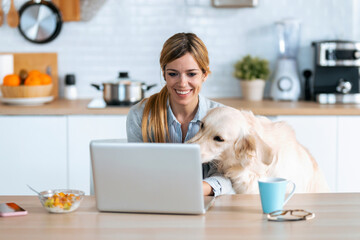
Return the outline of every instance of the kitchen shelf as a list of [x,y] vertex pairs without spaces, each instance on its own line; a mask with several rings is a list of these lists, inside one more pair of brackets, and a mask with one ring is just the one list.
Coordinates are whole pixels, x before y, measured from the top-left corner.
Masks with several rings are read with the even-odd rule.
[[[324,105],[314,102],[306,102],[302,101],[296,102],[279,102],[268,100],[257,102],[253,102],[245,101],[239,98],[219,98],[213,100],[228,106],[240,109],[253,111],[257,115],[273,116],[284,115],[354,115],[352,116],[360,115],[360,105],[352,104],[346,104]],[[0,115],[120,115],[127,115],[130,108],[128,107],[109,107],[101,109],[90,109],[86,107],[92,99],[67,100],[63,99],[58,99],[50,103],[40,106],[17,106],[0,104]]]

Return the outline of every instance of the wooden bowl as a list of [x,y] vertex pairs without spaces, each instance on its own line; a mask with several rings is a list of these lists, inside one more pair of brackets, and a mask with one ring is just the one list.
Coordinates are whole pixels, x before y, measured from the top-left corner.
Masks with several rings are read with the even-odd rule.
[[23,85],[19,86],[8,86],[0,85],[1,93],[2,91],[2,96],[5,98],[29,98],[44,97],[51,96],[53,84],[48,84],[48,85],[28,86]]

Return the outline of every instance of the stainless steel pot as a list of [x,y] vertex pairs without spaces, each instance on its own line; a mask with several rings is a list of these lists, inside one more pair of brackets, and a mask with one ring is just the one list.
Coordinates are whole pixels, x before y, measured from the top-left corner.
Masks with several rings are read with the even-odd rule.
[[146,83],[128,80],[121,80],[114,83],[102,83],[102,85],[94,84],[90,84],[95,88],[103,91],[103,97],[107,105],[131,105],[136,103],[140,101],[144,98],[144,93],[150,89],[156,86],[158,84],[148,85],[144,84]]

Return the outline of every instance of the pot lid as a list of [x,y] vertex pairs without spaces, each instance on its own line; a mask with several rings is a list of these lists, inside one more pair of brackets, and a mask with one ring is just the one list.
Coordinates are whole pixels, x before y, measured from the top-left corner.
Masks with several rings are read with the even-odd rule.
[[103,85],[108,85],[106,84],[115,85],[134,85],[139,86],[144,84],[143,82],[132,80],[121,80],[117,79],[113,81],[104,82]]
[[135,80],[131,79],[128,72],[119,72],[118,78],[113,81],[110,81],[106,83],[113,84],[130,85],[142,85],[145,83]]

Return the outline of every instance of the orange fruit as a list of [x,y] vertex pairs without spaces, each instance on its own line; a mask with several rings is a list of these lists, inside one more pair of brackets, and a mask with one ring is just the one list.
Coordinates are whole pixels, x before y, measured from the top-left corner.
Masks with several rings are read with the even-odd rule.
[[28,76],[26,80],[25,81],[25,85],[47,85],[52,83],[52,81],[51,77],[47,74],[41,73],[40,71],[36,70],[30,70],[32,71],[28,72]]
[[14,74],[8,74],[10,75],[6,75],[3,80],[3,85],[6,86],[19,86],[21,82],[20,77],[18,75]]
[[28,76],[35,75],[41,75],[42,73],[40,71],[36,70],[30,70],[32,71],[28,72]]
[[43,85],[47,85],[52,83],[52,80],[50,76],[46,74],[42,74],[40,75],[41,77],[41,84]]
[[41,78],[41,76],[39,75],[32,75],[28,74],[30,75],[25,79],[24,85],[31,86],[42,85]]

